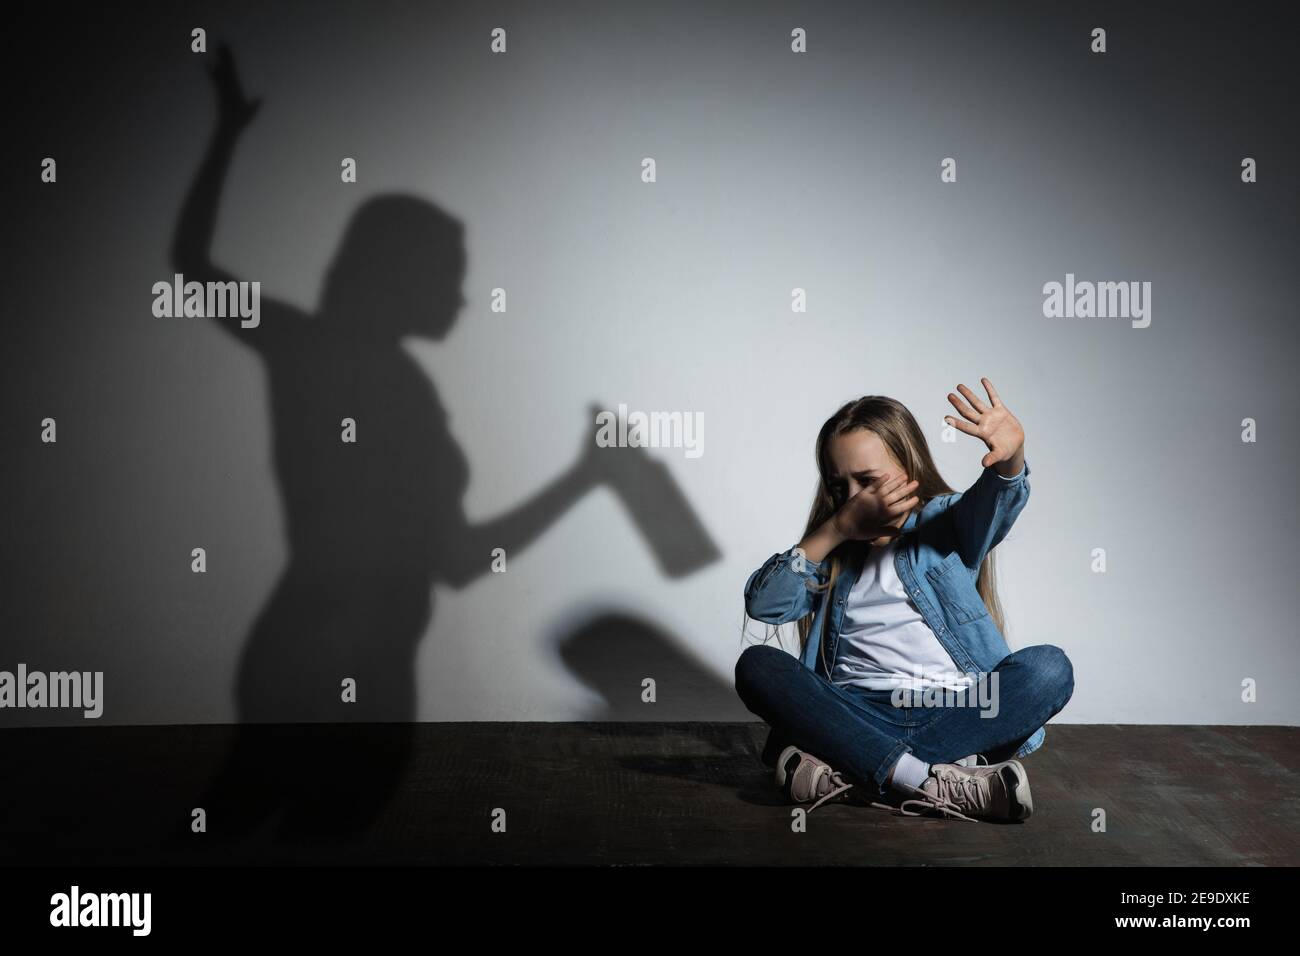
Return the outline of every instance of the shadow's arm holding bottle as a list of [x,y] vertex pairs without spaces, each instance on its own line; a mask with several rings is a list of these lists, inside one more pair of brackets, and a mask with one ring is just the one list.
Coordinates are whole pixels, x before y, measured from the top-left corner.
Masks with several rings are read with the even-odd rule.
[[603,478],[589,455],[583,455],[569,468],[524,502],[497,517],[475,524],[464,519],[462,510],[458,509],[459,520],[454,528],[440,528],[439,565],[442,570],[441,580],[457,589],[463,588],[490,570],[493,551],[500,547],[509,558],[525,549],[591,490],[602,483]]
[[[499,517],[477,525],[461,522],[454,555],[444,562],[447,583],[460,589],[488,570],[490,553],[500,546],[508,555],[529,545],[571,506],[596,487],[607,486],[617,495],[666,577],[675,578],[690,574],[720,558],[721,553],[665,464],[648,457],[642,447],[602,447],[591,435],[574,464],[527,501]],[[600,554],[583,553],[583,560],[600,560]]]

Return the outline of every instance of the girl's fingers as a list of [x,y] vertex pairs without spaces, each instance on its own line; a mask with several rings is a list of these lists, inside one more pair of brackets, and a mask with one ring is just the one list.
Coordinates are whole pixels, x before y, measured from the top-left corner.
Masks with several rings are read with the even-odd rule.
[[973,425],[960,419],[950,416],[946,416],[944,420],[961,431],[967,434],[978,437],[978,429]]
[[977,412],[969,406],[962,402],[960,398],[952,393],[948,393],[948,399],[953,406],[963,417],[973,422],[978,422],[979,416]]
[[888,475],[878,480],[875,493],[882,496],[886,496],[895,489],[904,476],[900,475]]
[[892,503],[902,496],[909,495],[919,487],[919,481],[914,479],[907,484],[899,487],[884,497],[885,503],[888,504]]
[[999,395],[988,378],[982,378],[981,381],[985,388],[989,396],[992,405],[995,407],[1001,406]]
[[899,514],[906,513],[919,505],[919,498],[912,496],[901,502],[889,505],[886,512],[895,516]]
[[975,394],[972,390],[963,384],[959,384],[957,388],[965,398],[969,401],[971,405],[977,412],[982,414],[988,410],[981,400]]

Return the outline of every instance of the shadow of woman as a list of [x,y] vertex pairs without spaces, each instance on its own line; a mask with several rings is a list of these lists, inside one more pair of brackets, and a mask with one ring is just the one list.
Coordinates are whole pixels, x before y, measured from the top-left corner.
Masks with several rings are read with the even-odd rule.
[[[280,836],[316,839],[355,834],[368,826],[390,798],[408,761],[416,707],[414,652],[433,615],[433,583],[462,587],[487,571],[494,547],[515,555],[602,479],[603,459],[590,439],[571,467],[523,504],[493,520],[471,525],[461,507],[470,472],[431,382],[400,345],[403,335],[444,339],[465,303],[460,287],[467,267],[462,224],[435,205],[412,195],[386,195],[364,201],[351,218],[326,279],[319,311],[312,317],[282,302],[261,300],[260,321],[246,328],[237,316],[211,319],[259,355],[266,371],[273,436],[273,457],[288,542],[287,562],[242,651],[237,680],[238,723],[231,752],[196,805],[204,808],[211,833],[233,837],[251,834],[281,809]],[[238,137],[261,105],[243,96],[229,49],[221,47],[213,72],[220,107],[217,128],[179,216],[171,251],[172,265],[188,281],[234,283],[237,278],[212,264],[209,254],[223,180]],[[355,700],[344,700],[348,681],[355,689]]]

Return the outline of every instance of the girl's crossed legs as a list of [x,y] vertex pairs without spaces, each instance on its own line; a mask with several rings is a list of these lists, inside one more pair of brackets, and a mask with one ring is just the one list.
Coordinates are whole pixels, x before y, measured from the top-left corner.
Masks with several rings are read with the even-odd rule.
[[772,727],[763,757],[773,761],[786,744],[794,744],[821,759],[855,783],[874,782],[879,795],[887,794],[889,773],[904,751],[927,763],[948,763],[973,753],[983,753],[991,764],[1010,759],[1026,740],[1066,705],[1073,691],[1072,666],[1063,651],[1054,645],[1037,645],[1017,650],[998,663],[996,686],[990,680],[986,694],[996,687],[996,710],[976,706],[894,707],[890,692],[838,686],[803,665],[798,658],[772,645],[753,645],[743,652],[736,666],[736,689],[744,704]]

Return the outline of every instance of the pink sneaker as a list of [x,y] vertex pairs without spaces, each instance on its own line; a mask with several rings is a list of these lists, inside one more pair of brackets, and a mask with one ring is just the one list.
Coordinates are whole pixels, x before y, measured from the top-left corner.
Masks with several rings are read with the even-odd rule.
[[847,793],[854,785],[845,781],[840,773],[818,758],[792,745],[786,747],[778,758],[775,770],[776,783],[791,801],[798,803],[812,802],[809,812],[828,802],[837,802],[847,798]]
[[[964,767],[953,764],[932,764],[929,777],[915,791],[917,796],[903,801],[900,807],[901,814],[916,816],[935,811],[943,815],[975,822],[979,820],[1000,821],[1020,821],[1028,818],[1033,812],[1032,798],[1026,771],[1019,761],[1011,760],[986,766]],[[916,806],[917,810],[909,810],[909,806]]]

